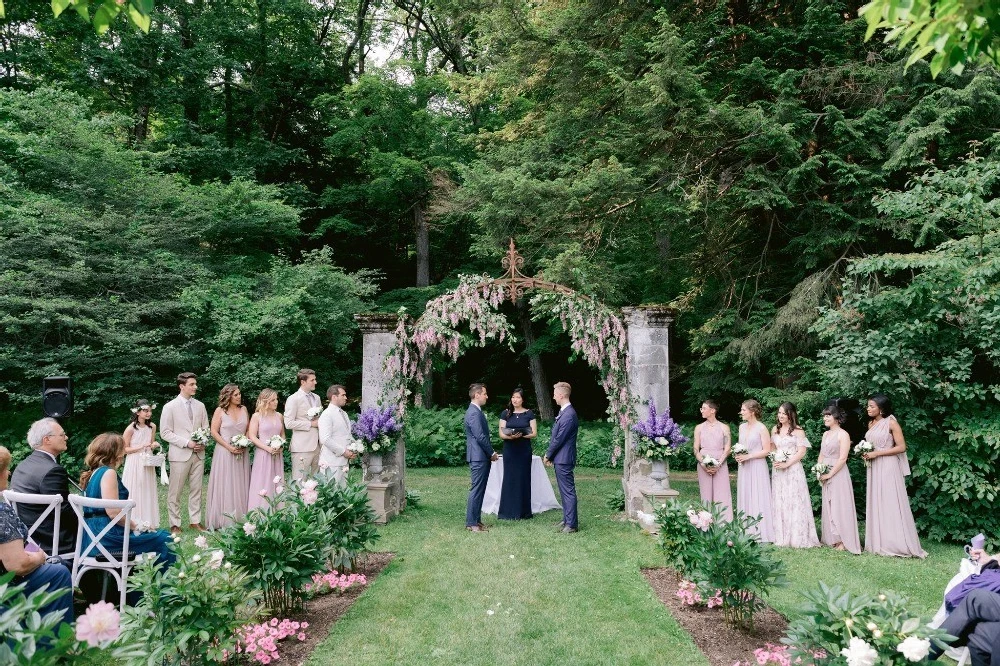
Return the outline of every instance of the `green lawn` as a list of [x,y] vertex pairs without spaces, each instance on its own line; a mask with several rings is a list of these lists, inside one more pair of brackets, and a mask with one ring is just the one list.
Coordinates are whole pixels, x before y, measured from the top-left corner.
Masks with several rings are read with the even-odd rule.
[[[330,637],[318,647],[309,664],[563,664],[704,664],[704,658],[655,597],[638,568],[664,564],[653,540],[631,525],[611,519],[603,500],[620,482],[620,474],[609,470],[577,470],[581,532],[575,535],[557,534],[552,524],[560,515],[552,511],[531,521],[496,524],[492,517],[485,522],[493,527],[488,534],[472,534],[463,529],[468,477],[465,469],[407,470],[408,487],[420,491],[422,505],[384,527],[376,549],[396,552],[397,558],[333,628]],[[962,554],[960,547],[924,544],[930,555],[925,562],[840,553],[829,549],[781,550],[789,571],[789,586],[775,593],[770,603],[785,615],[796,609],[799,593],[821,579],[862,593],[891,588],[909,595],[920,612],[930,614],[939,606],[942,587],[953,573]],[[685,498],[697,496],[694,474],[673,474],[672,483]]]

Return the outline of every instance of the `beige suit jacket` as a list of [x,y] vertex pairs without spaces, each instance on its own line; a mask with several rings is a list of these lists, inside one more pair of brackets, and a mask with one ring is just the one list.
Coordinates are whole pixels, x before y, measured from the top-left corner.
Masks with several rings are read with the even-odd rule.
[[165,404],[161,411],[160,424],[160,436],[169,443],[168,454],[168,461],[185,462],[193,456],[204,458],[204,451],[196,453],[186,446],[190,440],[191,433],[200,428],[209,428],[209,421],[206,409],[203,403],[192,398],[192,406],[193,420],[189,417],[187,408],[183,399],[179,396]]
[[319,436],[322,447],[319,460],[333,467],[341,467],[349,464],[344,454],[352,440],[350,422],[346,413],[339,407],[335,405],[330,405],[319,418]]
[[289,449],[291,453],[310,452],[315,451],[319,445],[319,429],[312,427],[311,421],[306,414],[311,407],[322,407],[321,399],[314,393],[306,393],[300,389],[288,397],[285,404],[284,417],[286,427],[292,431]]

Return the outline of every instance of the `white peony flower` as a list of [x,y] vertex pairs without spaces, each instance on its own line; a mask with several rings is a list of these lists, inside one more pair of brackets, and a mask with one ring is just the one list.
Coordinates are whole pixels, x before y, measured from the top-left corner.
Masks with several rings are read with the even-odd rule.
[[275,476],[272,481],[272,483],[277,484],[281,483],[282,481],[282,477],[280,476]]
[[224,556],[224,552],[221,550],[217,550],[212,553],[210,564],[214,569],[218,569],[222,564]]
[[928,656],[931,645],[930,639],[922,639],[915,636],[909,636],[900,643],[897,647],[897,651],[902,653],[907,660],[911,662],[920,662]]
[[256,525],[250,522],[245,522],[242,527],[244,532],[248,537],[254,534],[257,528]]
[[196,554],[192,557],[192,561],[194,562],[198,562],[201,560],[201,556]]
[[865,641],[856,637],[852,637],[847,647],[841,650],[840,654],[846,658],[848,666],[873,666],[878,658],[878,652],[869,644]]
[[177,574],[178,578],[182,579],[186,577],[186,576],[185,572],[182,571]]
[[202,549],[207,548],[208,544],[207,540],[205,536],[198,536],[194,541],[195,546]]

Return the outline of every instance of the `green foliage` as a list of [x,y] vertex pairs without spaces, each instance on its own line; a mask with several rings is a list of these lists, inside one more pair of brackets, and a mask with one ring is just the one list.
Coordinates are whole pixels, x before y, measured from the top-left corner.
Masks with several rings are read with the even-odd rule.
[[625,510],[626,502],[625,492],[621,487],[615,489],[605,497],[605,506],[613,512],[621,512]]
[[322,481],[317,487],[318,498],[315,505],[324,513],[327,527],[326,541],[329,545],[331,565],[342,572],[354,570],[358,555],[368,550],[379,536],[375,526],[376,516],[368,500],[367,489],[363,483],[355,483],[342,486],[332,481],[332,475],[321,474]]
[[785,568],[772,545],[762,543],[749,532],[761,519],[735,511],[733,521],[725,521],[718,505],[706,506],[694,506],[673,500],[658,509],[655,514],[659,529],[660,544],[669,562],[701,589],[711,593],[719,589],[726,621],[733,625],[753,628],[754,614],[766,607],[765,599],[774,587],[785,585]]
[[[404,428],[407,467],[462,466],[466,464],[466,440],[464,430],[464,408],[409,408],[406,413]],[[606,421],[581,422],[577,442],[577,465],[583,467],[611,467],[610,459],[614,445],[614,427]],[[532,445],[535,456],[544,454],[551,431],[551,424],[539,422],[538,435]],[[502,452],[503,441],[493,432],[494,447],[498,452]],[[487,411],[490,422],[496,424],[496,418]]]
[[883,40],[887,43],[894,42],[901,49],[912,44],[912,52],[906,63],[907,67],[933,53],[930,63],[931,74],[935,77],[946,68],[960,75],[966,65],[982,61],[1000,63],[1000,51],[997,47],[997,34],[1000,29],[1000,6],[989,0],[981,0],[974,2],[959,2],[955,0],[872,0],[859,10],[859,15],[865,18],[868,24],[866,39],[870,39],[879,29],[889,29]]
[[74,627],[70,622],[61,624],[62,612],[52,612],[42,615],[41,608],[63,595],[72,593],[67,589],[54,591],[37,590],[28,595],[24,595],[24,584],[13,585],[14,573],[5,573],[0,578],[0,634],[4,639],[0,644],[0,663],[12,666],[56,666],[67,663],[95,666],[99,664],[106,664],[109,657],[124,660],[138,658],[146,652],[146,646],[122,637],[109,648],[92,647],[76,639]]
[[128,582],[130,589],[143,593],[137,606],[127,608],[122,621],[123,636],[147,648],[140,658],[126,661],[130,664],[194,664],[225,663],[227,652],[232,653],[236,645],[236,631],[247,619],[245,614],[261,594],[250,585],[246,570],[229,562],[224,551],[198,550],[194,554],[177,547],[177,563],[165,570],[150,556],[131,571]]
[[[865,396],[880,390],[891,395],[908,444],[913,472],[915,514],[921,531],[933,539],[964,540],[979,530],[994,534],[1000,527],[995,511],[1000,425],[1000,355],[994,342],[1000,322],[1000,222],[992,202],[998,185],[995,159],[970,158],[963,165],[946,171],[932,169],[907,192],[887,192],[877,203],[891,225],[905,225],[907,232],[930,239],[948,238],[925,252],[880,255],[852,262],[844,287],[841,307],[826,310],[816,329],[829,346],[820,352],[821,371],[827,384],[846,395]],[[965,201],[975,216],[966,218],[960,201]]]
[[801,593],[805,601],[800,610],[792,615],[782,643],[791,645],[791,658],[801,658],[805,664],[830,664],[830,658],[816,658],[818,652],[836,659],[854,636],[878,651],[880,664],[901,666],[912,662],[896,649],[905,638],[911,637],[928,640],[944,648],[943,640],[952,640],[944,631],[927,626],[927,619],[913,613],[908,599],[891,591],[876,594],[856,595],[844,591],[838,586],[831,587],[821,581],[818,586]]

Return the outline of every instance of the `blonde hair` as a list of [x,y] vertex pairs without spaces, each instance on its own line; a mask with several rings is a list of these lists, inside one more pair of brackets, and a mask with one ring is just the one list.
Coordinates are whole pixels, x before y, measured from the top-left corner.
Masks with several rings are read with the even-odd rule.
[[10,451],[6,448],[0,445],[0,479],[6,473],[10,466],[12,458]]
[[571,395],[571,385],[566,382],[559,382],[554,385],[554,389],[564,394],[565,396],[570,397]]
[[95,470],[102,466],[114,468],[119,464],[124,457],[124,451],[125,445],[124,440],[120,434],[112,432],[106,432],[97,436],[89,443],[85,459],[86,470],[81,474],[80,485],[85,487]]
[[225,385],[220,392],[218,404],[218,407],[224,410],[228,410],[232,403],[233,397],[235,393],[240,391],[239,385],[230,383]]
[[753,399],[748,399],[742,403],[742,406],[747,408],[751,413],[753,413],[756,419],[760,421],[762,414],[762,408],[760,404],[757,400]]
[[262,413],[267,405],[272,399],[276,399],[278,395],[276,391],[269,388],[265,388],[259,393],[256,403],[255,412]]

